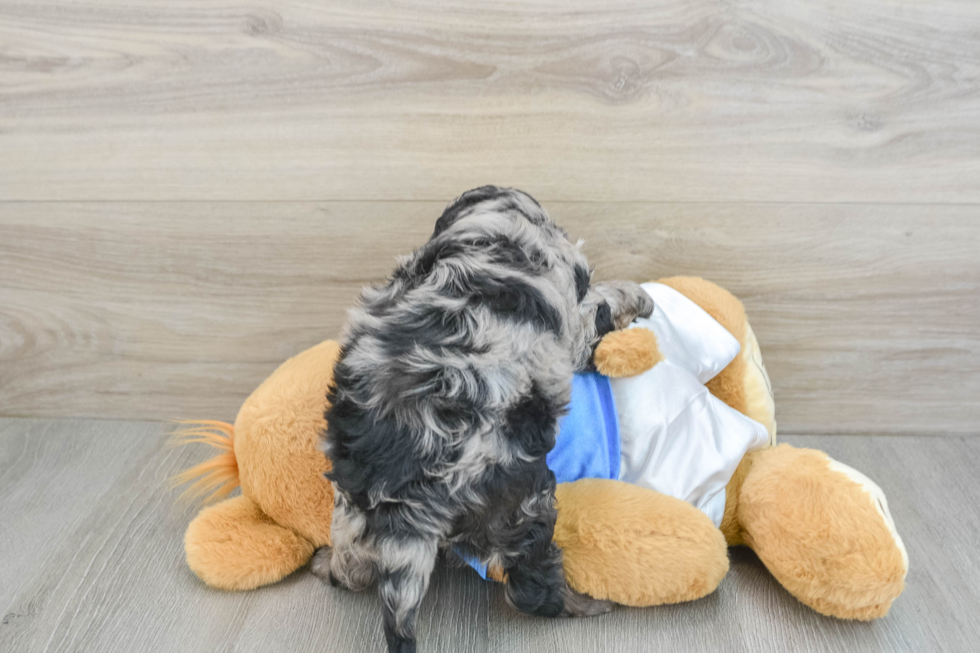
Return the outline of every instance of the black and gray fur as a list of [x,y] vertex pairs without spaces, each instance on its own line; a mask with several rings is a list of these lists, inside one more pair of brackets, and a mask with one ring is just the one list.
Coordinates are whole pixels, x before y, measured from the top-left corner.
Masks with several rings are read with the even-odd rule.
[[601,335],[652,311],[652,301],[635,283],[590,284],[591,273],[585,257],[533,198],[519,191],[488,186],[468,191],[445,209],[428,243],[401,261],[385,285],[363,290],[359,305],[352,309],[329,397],[325,450],[334,465],[329,477],[336,486],[331,548],[319,551],[314,561],[314,573],[356,591],[378,582],[389,651],[415,651],[414,619],[442,544],[501,566],[507,574],[506,599],[522,612],[545,616],[594,614],[612,607],[572,592],[564,581],[561,550],[552,542],[555,519],[555,478],[544,462],[555,441],[558,419],[569,401],[572,373],[589,368],[594,348]]

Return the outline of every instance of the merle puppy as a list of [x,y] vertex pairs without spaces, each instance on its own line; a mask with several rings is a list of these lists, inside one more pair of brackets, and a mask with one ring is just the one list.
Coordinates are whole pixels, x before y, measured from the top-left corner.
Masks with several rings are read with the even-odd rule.
[[378,582],[389,651],[415,652],[414,620],[442,544],[502,567],[507,574],[506,599],[518,610],[540,616],[582,616],[607,611],[612,605],[577,594],[565,585],[561,550],[551,541],[556,518],[554,477],[544,460],[555,441],[558,418],[569,401],[572,374],[590,366],[594,347],[603,334],[653,310],[652,301],[635,283],[591,284],[587,259],[533,198],[520,191],[487,186],[469,191],[446,207],[428,243],[401,261],[385,285],[364,289],[358,306],[352,309],[329,397],[325,450],[334,465],[328,476],[336,487],[331,549],[317,551],[313,573],[356,591]]

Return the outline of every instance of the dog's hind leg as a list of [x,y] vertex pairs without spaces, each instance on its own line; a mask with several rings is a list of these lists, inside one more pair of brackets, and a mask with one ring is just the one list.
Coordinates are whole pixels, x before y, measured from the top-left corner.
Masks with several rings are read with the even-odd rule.
[[363,514],[347,502],[341,493],[335,491],[335,507],[331,524],[332,548],[324,547],[316,551],[310,568],[314,574],[334,586],[341,586],[354,591],[361,591],[370,586],[374,580],[374,569],[377,553],[375,546],[366,535],[366,520]]
[[416,653],[416,643],[414,630],[416,614],[426,592],[437,557],[438,545],[437,539],[399,533],[384,536],[378,543],[378,587],[383,611],[384,631],[390,653]]
[[554,525],[546,520],[534,520],[515,549],[509,552],[511,560],[505,564],[506,583],[505,596],[510,605],[521,612],[538,616],[551,617],[560,616],[564,610],[564,593],[565,581],[562,566],[562,552],[552,541]]
[[[567,585],[562,566],[562,552],[556,544],[550,541],[553,528],[545,529],[543,524],[538,524],[528,533],[531,543],[526,552],[530,555],[518,557],[513,565],[505,569],[506,581],[505,597],[511,605],[520,611],[537,616],[554,617],[585,617],[603,614],[612,610],[614,606],[612,602],[596,599],[577,592]],[[547,529],[547,540],[543,539]]]
[[510,605],[521,612],[543,617],[586,617],[609,612],[613,606],[611,602],[598,600],[576,592],[567,585],[563,568],[563,553],[553,539],[557,513],[554,500],[554,475],[547,468],[539,477],[539,487],[521,502],[511,514],[503,517],[496,533],[490,532],[490,538],[497,541],[491,546],[493,556],[502,561],[506,578],[505,597]]

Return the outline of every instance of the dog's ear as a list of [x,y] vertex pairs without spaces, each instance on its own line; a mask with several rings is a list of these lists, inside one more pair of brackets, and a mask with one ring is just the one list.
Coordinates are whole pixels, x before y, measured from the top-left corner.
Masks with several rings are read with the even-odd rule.
[[576,286],[577,302],[580,303],[584,300],[588,292],[591,281],[592,273],[589,269],[583,265],[575,265],[574,270],[575,282]]
[[480,203],[494,198],[500,195],[502,191],[498,187],[487,185],[465,192],[448,205],[436,223],[432,237],[436,237],[450,226],[470,209]]
[[503,433],[507,440],[520,446],[524,453],[533,458],[544,456],[555,446],[558,420],[562,413],[562,406],[553,402],[541,392],[534,383],[525,397],[509,408],[505,416],[505,425]]
[[[595,345],[601,344],[602,337],[611,332],[615,331],[615,324],[612,316],[612,312],[608,302],[602,301],[596,309],[595,316],[596,339]],[[595,356],[596,356],[596,349],[593,345],[589,358],[582,371],[587,372],[593,372],[597,371]]]
[[603,337],[612,332],[616,331],[616,327],[611,308],[607,301],[602,300],[596,308],[594,317],[595,331],[595,342],[590,353],[589,358],[582,371],[587,372],[593,372],[597,371],[596,360],[596,346],[601,343]]

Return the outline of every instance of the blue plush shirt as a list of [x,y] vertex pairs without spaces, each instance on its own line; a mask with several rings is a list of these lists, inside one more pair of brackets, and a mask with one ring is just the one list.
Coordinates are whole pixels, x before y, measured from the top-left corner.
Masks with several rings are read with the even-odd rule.
[[[618,479],[620,471],[620,433],[616,410],[608,377],[596,373],[576,374],[573,379],[569,411],[560,421],[556,444],[546,458],[547,465],[555,474],[557,483],[571,482],[584,478]],[[488,565],[479,562],[476,558],[465,557],[466,561],[485,579]]]

